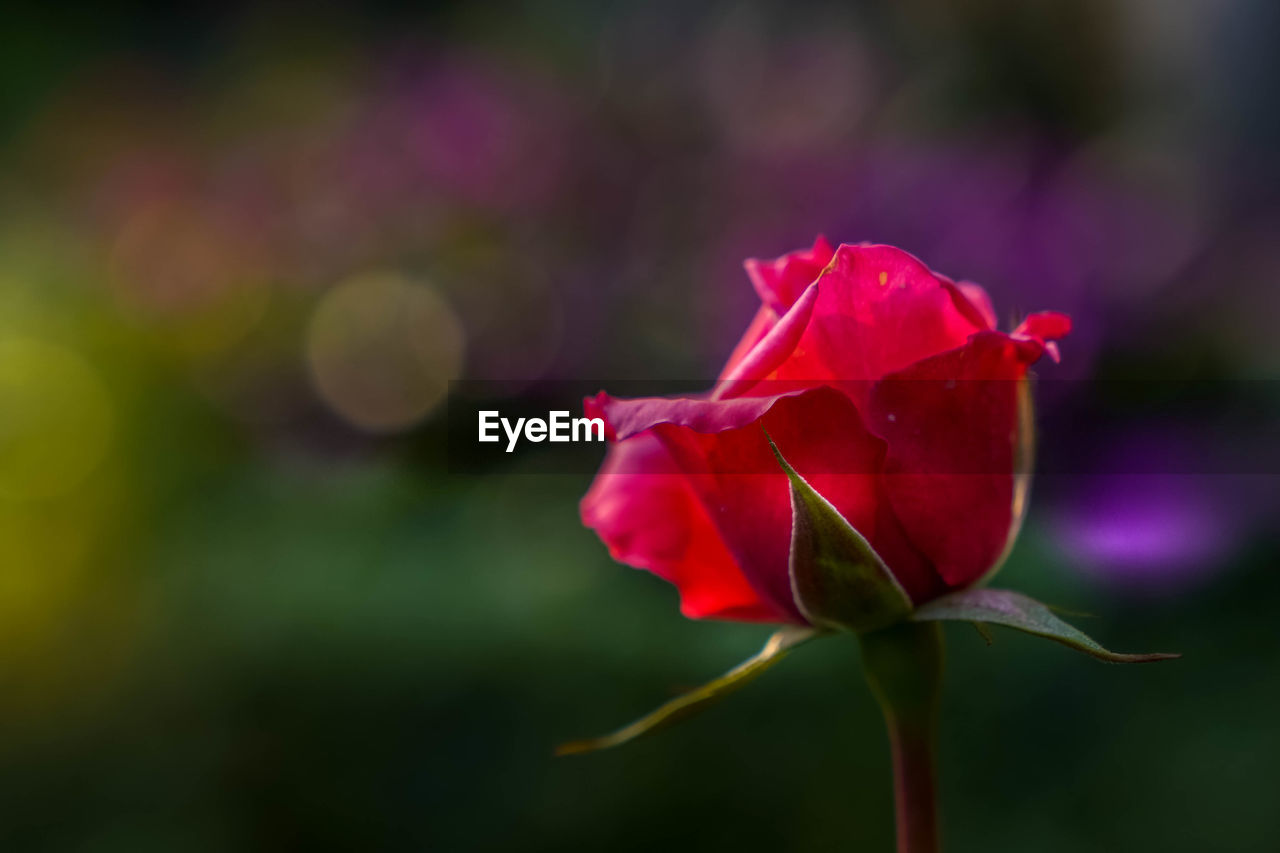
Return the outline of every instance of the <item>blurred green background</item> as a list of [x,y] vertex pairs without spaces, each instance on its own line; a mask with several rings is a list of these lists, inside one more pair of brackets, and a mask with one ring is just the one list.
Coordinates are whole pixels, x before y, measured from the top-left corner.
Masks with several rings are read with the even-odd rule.
[[685,725],[613,753],[553,760],[555,742],[608,730],[753,653],[768,629],[682,620],[672,588],[616,564],[576,517],[588,475],[548,473],[530,456],[480,475],[451,471],[442,426],[452,379],[497,380],[511,399],[543,380],[711,378],[755,308],[740,262],[809,244],[813,236],[898,243],[946,273],[988,285],[1003,316],[1047,308],[1072,312],[1078,328],[1046,375],[1067,380],[1045,415],[1100,459],[1101,472],[1045,476],[1001,584],[1098,617],[1081,625],[1113,649],[1183,651],[1177,664],[1115,668],[1003,631],[990,648],[970,629],[950,633],[940,784],[949,850],[1275,850],[1280,843],[1277,468],[1185,463],[1216,443],[1273,452],[1276,420],[1254,418],[1242,433],[1135,411],[1101,431],[1088,428],[1095,379],[1190,378],[1223,389],[1212,408],[1275,413],[1280,352],[1279,6],[1267,0],[1221,2],[912,0],[853,4],[407,4],[323,12],[285,4],[224,5],[184,12],[142,3],[101,4],[91,15],[34,3],[7,13],[0,48],[0,848],[13,851],[891,849],[888,749],[851,640],[808,646],[732,700]]

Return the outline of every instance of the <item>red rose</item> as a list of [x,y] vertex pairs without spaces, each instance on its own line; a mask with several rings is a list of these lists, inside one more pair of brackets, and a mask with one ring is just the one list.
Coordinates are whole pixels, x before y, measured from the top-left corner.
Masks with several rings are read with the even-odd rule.
[[1032,314],[1011,335],[997,331],[991,301],[978,285],[951,282],[896,247],[845,244],[834,250],[820,237],[812,248],[768,262],[749,260],[745,267],[763,303],[710,394],[694,398],[614,399],[603,392],[585,403],[590,414],[604,418],[614,444],[581,506],[583,522],[598,532],[615,559],[653,572],[676,585],[688,617],[799,623],[808,622],[793,594],[788,565],[792,520],[789,483],[768,442],[868,541],[916,605],[951,590],[971,586],[997,567],[1017,531],[1026,497],[1024,381],[1028,368],[1070,330],[1069,317],[1054,313]]

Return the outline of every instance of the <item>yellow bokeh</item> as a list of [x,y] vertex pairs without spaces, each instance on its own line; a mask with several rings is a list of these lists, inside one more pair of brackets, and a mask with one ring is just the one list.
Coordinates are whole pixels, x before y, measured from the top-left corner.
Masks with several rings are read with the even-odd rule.
[[113,417],[110,397],[96,371],[83,357],[65,347],[29,338],[0,339],[0,499],[24,501],[53,498],[74,490],[103,459],[111,439]]
[[447,392],[449,380],[456,378],[461,362],[463,333],[452,309],[428,286],[410,282],[393,273],[359,275],[335,287],[324,296],[310,319],[306,344],[307,363],[316,391],[334,412],[356,427],[369,432],[394,432],[418,423],[440,403]]

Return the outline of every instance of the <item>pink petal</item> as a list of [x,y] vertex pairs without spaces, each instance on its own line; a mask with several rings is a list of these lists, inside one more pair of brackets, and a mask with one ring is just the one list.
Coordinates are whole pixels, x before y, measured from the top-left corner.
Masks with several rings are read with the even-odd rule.
[[787,312],[731,370],[726,370],[713,395],[717,398],[731,398],[747,392],[761,380],[772,375],[793,353],[799,341],[806,331],[812,315],[813,309],[819,298],[819,284],[811,284]]
[[808,286],[813,283],[832,258],[833,249],[823,236],[818,236],[811,250],[792,252],[770,261],[750,259],[744,262],[744,267],[763,304],[780,316],[786,313]]
[[1018,387],[1043,347],[1027,345],[999,332],[982,332],[961,347],[918,362],[876,384],[870,396],[868,420],[874,432],[888,441],[888,458],[884,475],[885,492],[910,541],[934,564],[944,580],[956,588],[979,580],[1001,557],[1014,527],[1015,464],[1019,437]]
[[953,295],[959,300],[963,300],[963,304],[958,306],[962,312],[977,326],[983,330],[993,330],[997,328],[998,324],[994,308],[989,296],[981,286],[968,282],[960,282],[952,285],[958,293]]
[[747,582],[687,481],[657,438],[651,434],[638,436],[611,447],[604,465],[579,506],[584,524],[598,533],[615,560],[650,571],[677,586],[681,599],[681,610],[687,617],[774,622],[785,617],[763,601]]
[[778,321],[778,315],[768,306],[762,305],[758,310],[752,321],[732,352],[721,372],[721,378],[730,375],[738,364],[742,361],[769,332]]
[[819,291],[808,324],[789,356],[766,379],[811,383],[824,381],[875,380],[922,359],[961,346],[973,332],[982,331],[981,316],[955,297],[956,291],[912,256],[888,245],[845,246],[839,248],[832,263],[812,287]]

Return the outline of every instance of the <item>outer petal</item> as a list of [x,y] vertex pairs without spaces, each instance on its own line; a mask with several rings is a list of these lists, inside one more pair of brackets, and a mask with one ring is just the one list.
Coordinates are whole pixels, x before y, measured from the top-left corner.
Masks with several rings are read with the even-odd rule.
[[[968,282],[960,282],[952,285],[956,292],[955,297],[958,303],[963,301],[964,305],[960,305],[960,310],[968,316],[976,325],[985,330],[995,330],[998,324],[993,305],[988,294],[980,285]],[[967,311],[973,311],[972,316]],[[965,305],[969,306],[966,311]]]
[[744,262],[744,267],[763,304],[771,309],[779,316],[783,315],[832,260],[834,251],[824,237],[819,236],[810,250],[792,252],[770,261],[750,259]]
[[[971,334],[989,329],[983,304],[975,304],[964,289],[935,274],[908,253],[886,245],[841,245],[817,281],[810,285],[755,349],[736,364],[730,388],[718,392],[724,397],[753,393],[755,383],[766,380],[794,386],[830,382],[875,380],[927,357],[961,346]],[[770,385],[767,393],[776,393],[777,386]]]
[[889,449],[883,484],[894,513],[914,545],[930,559],[948,585],[960,587],[974,583],[998,562],[1020,517],[1021,500],[1017,500],[1017,475],[1023,461],[1019,457],[1020,392],[1029,365],[1039,358],[1047,345],[994,332],[976,334],[966,345],[919,362],[877,383],[871,391],[867,418],[874,432],[886,439]]
[[[730,356],[720,376],[720,381],[731,380],[725,388],[737,387],[746,378],[753,380],[771,371],[777,362],[789,355],[808,320],[807,310],[798,312],[793,310],[796,303],[831,260],[834,251],[824,237],[819,236],[810,250],[793,252],[770,261],[749,259],[743,263],[763,304]],[[790,331],[774,334],[774,328],[781,323]],[[760,347],[767,337],[770,343]],[[743,365],[749,355],[752,361]]]
[[[776,371],[795,351],[797,345],[807,328],[820,292],[816,282],[807,288],[800,297],[757,343],[751,350],[724,372],[713,396],[720,398],[731,398],[748,392],[764,378],[774,376]],[[776,394],[784,385],[775,380],[770,385],[767,395]],[[808,382],[790,383],[796,387],[806,387],[812,384]]]
[[668,452],[654,435],[647,433],[611,446],[606,461],[580,505],[582,521],[602,538],[615,560],[650,571],[674,584],[681,595],[681,610],[687,617],[778,622],[785,617],[757,595],[736,564],[685,477],[676,468]]
[[944,588],[930,566],[911,545],[893,515],[887,512],[879,474],[884,462],[885,444],[867,431],[850,398],[831,388],[821,387],[768,398],[749,398],[727,401],[654,398],[618,401],[601,395],[595,402],[619,437],[638,432],[657,435],[680,467],[750,583],[762,597],[787,612],[793,621],[804,622],[793,601],[787,565],[792,524],[788,483],[765,439],[766,429],[790,463],[867,538],[913,597],[927,598]]
[[807,330],[792,356],[778,372],[778,378],[864,380],[877,379],[920,360],[963,344],[979,327],[959,309],[947,284],[911,255],[892,247],[875,245],[861,246],[841,245],[829,270],[819,279],[820,294]]
[[721,372],[721,378],[730,375],[736,367],[756,346],[769,332],[778,321],[778,315],[770,307],[762,305],[738,343],[735,347]]
[[1071,321],[1069,316],[1056,312],[1038,312],[1027,316],[1013,333],[1014,337],[1025,338],[1042,342],[1059,339],[1066,336],[1071,331]]
[[1056,363],[1059,359],[1059,352],[1055,340],[1066,336],[1071,330],[1071,319],[1066,315],[1055,312],[1039,312],[1028,316],[1013,332],[1013,337],[1021,341],[1029,341],[1040,346]]

